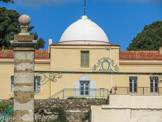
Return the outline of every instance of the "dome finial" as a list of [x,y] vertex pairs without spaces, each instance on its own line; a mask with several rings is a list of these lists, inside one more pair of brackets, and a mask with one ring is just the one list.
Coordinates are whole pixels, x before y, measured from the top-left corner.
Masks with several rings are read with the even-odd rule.
[[86,0],[84,0],[84,15],[86,15]]

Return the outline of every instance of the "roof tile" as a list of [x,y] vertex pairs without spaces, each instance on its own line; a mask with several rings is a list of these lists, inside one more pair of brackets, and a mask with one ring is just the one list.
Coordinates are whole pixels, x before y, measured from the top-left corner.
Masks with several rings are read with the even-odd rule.
[[120,51],[120,59],[129,60],[162,60],[162,54],[159,53],[159,51]]
[[[48,51],[49,50],[35,50],[35,58],[38,59],[49,59],[50,57]],[[14,57],[13,54],[13,50],[2,50],[4,49],[0,50],[0,58],[13,58]]]

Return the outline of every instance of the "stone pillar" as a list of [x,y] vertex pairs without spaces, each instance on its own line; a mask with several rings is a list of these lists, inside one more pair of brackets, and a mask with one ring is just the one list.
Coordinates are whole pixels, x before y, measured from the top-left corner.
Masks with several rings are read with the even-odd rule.
[[21,32],[17,35],[14,36],[14,40],[11,41],[11,44],[14,48],[14,122],[34,122],[34,61],[35,45],[38,43],[36,42],[38,41],[34,40],[34,36],[29,34],[27,30],[30,23],[30,17],[27,15],[23,15],[19,17],[19,21],[21,29]]

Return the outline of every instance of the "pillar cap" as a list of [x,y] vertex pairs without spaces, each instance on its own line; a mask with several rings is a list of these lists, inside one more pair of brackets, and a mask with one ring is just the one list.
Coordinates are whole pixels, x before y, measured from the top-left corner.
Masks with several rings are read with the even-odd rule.
[[24,26],[28,26],[30,24],[31,20],[29,16],[25,14],[24,14],[20,16],[18,20],[19,24]]

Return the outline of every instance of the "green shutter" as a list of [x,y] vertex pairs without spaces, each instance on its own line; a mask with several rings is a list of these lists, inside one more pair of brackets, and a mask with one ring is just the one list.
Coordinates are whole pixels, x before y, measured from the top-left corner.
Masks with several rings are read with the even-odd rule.
[[89,51],[81,51],[81,67],[89,67]]

